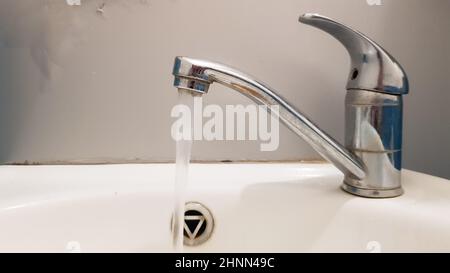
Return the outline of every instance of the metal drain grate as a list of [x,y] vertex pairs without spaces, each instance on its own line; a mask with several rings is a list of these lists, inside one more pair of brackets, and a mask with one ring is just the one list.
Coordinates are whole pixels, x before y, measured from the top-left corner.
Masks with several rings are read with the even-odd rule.
[[197,202],[189,202],[185,205],[184,228],[184,245],[189,246],[197,246],[207,241],[211,236],[213,231],[214,225],[214,220],[212,215],[210,211],[203,205]]

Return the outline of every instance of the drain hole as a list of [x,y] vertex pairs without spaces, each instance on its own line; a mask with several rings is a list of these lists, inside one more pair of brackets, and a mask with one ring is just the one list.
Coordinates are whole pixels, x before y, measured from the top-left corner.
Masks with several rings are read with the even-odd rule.
[[[201,204],[197,202],[189,202],[185,204],[184,225],[184,233],[183,231],[184,239],[184,245],[191,246],[196,246],[201,244],[205,242],[209,239],[212,234],[214,227],[214,221],[213,217],[211,213],[206,207]],[[172,217],[171,227],[173,228],[173,219]]]
[[[200,227],[197,226],[199,225],[201,220],[197,218],[203,217],[204,219],[203,214],[198,211],[194,210],[189,210],[185,212],[185,222],[189,229],[192,233],[198,228],[199,228],[198,232],[196,234],[195,238],[197,238],[201,236],[205,231],[208,224],[207,218],[206,220],[205,218]],[[184,232],[184,236],[189,238],[189,235],[185,228]],[[188,216],[193,216],[195,217],[190,217]]]

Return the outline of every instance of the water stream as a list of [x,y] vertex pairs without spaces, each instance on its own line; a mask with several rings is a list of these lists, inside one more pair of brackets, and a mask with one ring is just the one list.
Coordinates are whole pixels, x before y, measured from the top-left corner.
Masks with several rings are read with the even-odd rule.
[[[173,220],[173,247],[175,252],[183,252],[184,228],[184,217],[186,197],[186,193],[188,182],[189,167],[191,154],[192,140],[192,124],[189,133],[191,137],[188,139],[177,140],[176,145],[176,154],[175,187],[174,217]],[[178,104],[188,106],[192,113],[194,97],[188,92],[179,91],[179,95]]]

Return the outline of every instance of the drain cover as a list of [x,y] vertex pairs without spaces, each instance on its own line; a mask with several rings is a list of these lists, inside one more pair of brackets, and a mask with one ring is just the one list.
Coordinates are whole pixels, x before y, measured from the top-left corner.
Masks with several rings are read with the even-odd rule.
[[209,210],[203,205],[197,202],[189,202],[185,204],[184,227],[184,245],[191,246],[196,246],[201,244],[207,241],[210,237],[212,233],[214,226],[214,220]]

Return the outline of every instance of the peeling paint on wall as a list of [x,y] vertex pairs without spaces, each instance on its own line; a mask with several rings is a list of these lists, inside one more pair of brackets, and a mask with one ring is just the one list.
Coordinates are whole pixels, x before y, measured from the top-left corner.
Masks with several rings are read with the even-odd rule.
[[97,9],[96,12],[99,14],[104,14],[106,3],[102,3]]

